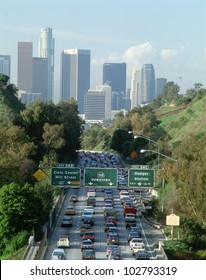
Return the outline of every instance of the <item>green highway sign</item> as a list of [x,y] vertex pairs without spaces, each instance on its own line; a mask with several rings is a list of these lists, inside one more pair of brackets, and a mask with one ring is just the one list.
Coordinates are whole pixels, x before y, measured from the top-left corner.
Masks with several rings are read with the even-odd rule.
[[96,187],[100,186],[103,187],[107,186],[112,187],[118,186],[117,185],[117,169],[115,168],[85,168],[85,186]]
[[80,168],[76,168],[60,167],[53,167],[51,171],[51,184],[53,185],[76,186],[80,186]]
[[137,169],[131,168],[130,170],[129,168],[128,181],[129,187],[134,187],[143,188],[147,187],[149,188],[154,187],[154,169]]

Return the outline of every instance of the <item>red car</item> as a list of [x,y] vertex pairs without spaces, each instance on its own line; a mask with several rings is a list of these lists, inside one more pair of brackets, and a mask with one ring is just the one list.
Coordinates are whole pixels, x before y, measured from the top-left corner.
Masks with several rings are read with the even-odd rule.
[[90,239],[93,243],[95,240],[95,233],[93,232],[85,232],[82,237],[83,240],[87,240]]
[[112,223],[116,226],[117,221],[115,217],[113,216],[110,216],[106,217],[105,223]]

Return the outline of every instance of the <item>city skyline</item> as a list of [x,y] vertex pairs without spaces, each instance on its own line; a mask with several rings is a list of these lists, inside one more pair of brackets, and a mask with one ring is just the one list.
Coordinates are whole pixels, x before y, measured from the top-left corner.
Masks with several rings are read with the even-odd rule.
[[156,77],[164,77],[179,84],[182,92],[187,89],[194,86],[194,83],[199,82],[204,86],[206,77],[206,37],[202,36],[206,20],[204,14],[206,3],[202,1],[152,0],[140,1],[141,0],[115,1],[102,0],[97,1],[91,0],[85,1],[81,0],[73,1],[68,0],[52,1],[21,1],[8,0],[7,5],[3,5],[0,12],[0,55],[11,55],[11,82],[17,85],[17,43],[25,41],[33,42],[34,58],[38,54],[38,40],[40,36],[40,30],[45,27],[52,28],[55,41],[55,91],[60,91],[60,56],[63,49],[77,48],[91,50],[91,87],[101,84],[103,63],[127,63],[127,88],[130,87],[132,72],[136,67],[139,71],[144,63],[153,63],[156,73]]

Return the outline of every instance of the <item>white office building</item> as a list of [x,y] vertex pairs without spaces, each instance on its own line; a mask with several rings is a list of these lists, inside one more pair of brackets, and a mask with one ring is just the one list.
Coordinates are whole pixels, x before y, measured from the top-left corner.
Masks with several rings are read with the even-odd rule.
[[67,49],[62,51],[61,64],[61,101],[73,99],[77,101],[78,107],[80,114],[84,114],[84,96],[90,88],[90,50],[74,49]]
[[111,119],[111,87],[108,85],[100,85],[93,89],[89,89],[88,91],[84,96],[84,107],[85,119],[87,120],[106,121]]
[[54,39],[52,36],[52,28],[47,27],[41,29],[41,33],[39,41],[39,57],[43,58],[47,58],[48,75],[47,84],[47,90],[46,101],[54,101],[54,95],[53,97],[54,91],[53,93],[54,89]]

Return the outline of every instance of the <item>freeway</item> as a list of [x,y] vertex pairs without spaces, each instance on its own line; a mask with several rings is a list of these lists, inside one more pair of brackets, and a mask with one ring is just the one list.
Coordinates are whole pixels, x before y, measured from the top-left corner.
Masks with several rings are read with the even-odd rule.
[[[76,260],[82,259],[82,254],[80,249],[82,238],[79,233],[79,230],[82,222],[82,218],[81,216],[86,205],[87,187],[83,187],[81,188],[68,188],[65,194],[65,198],[58,218],[56,226],[48,243],[47,249],[44,255],[44,260],[50,260],[52,252],[57,246],[57,242],[59,235],[62,231],[67,231],[70,237],[71,247],[65,250],[67,259]],[[92,228],[95,233],[95,239],[94,246],[97,260],[107,260],[106,251],[107,247],[106,238],[106,233],[104,232],[104,228],[105,222],[103,213],[104,199],[104,192],[97,188],[96,195],[96,204],[94,218],[95,222]],[[123,212],[123,206],[121,202],[118,189],[114,188],[113,192],[114,202],[114,207],[117,211],[118,215],[117,224],[120,234],[120,245],[123,259],[130,260],[135,260],[127,240],[128,236],[128,231],[125,227]],[[142,228],[142,237],[148,251],[149,251],[151,258],[156,258],[157,254],[161,253],[154,249],[153,243],[163,238],[162,234],[157,230],[153,228],[145,222],[144,218],[136,218],[137,225]],[[71,228],[61,228],[61,221],[64,215],[65,210],[69,203],[69,197],[74,194],[78,196],[78,202],[74,202],[76,213],[73,217],[71,215],[73,224]],[[145,194],[141,194],[142,198]]]

